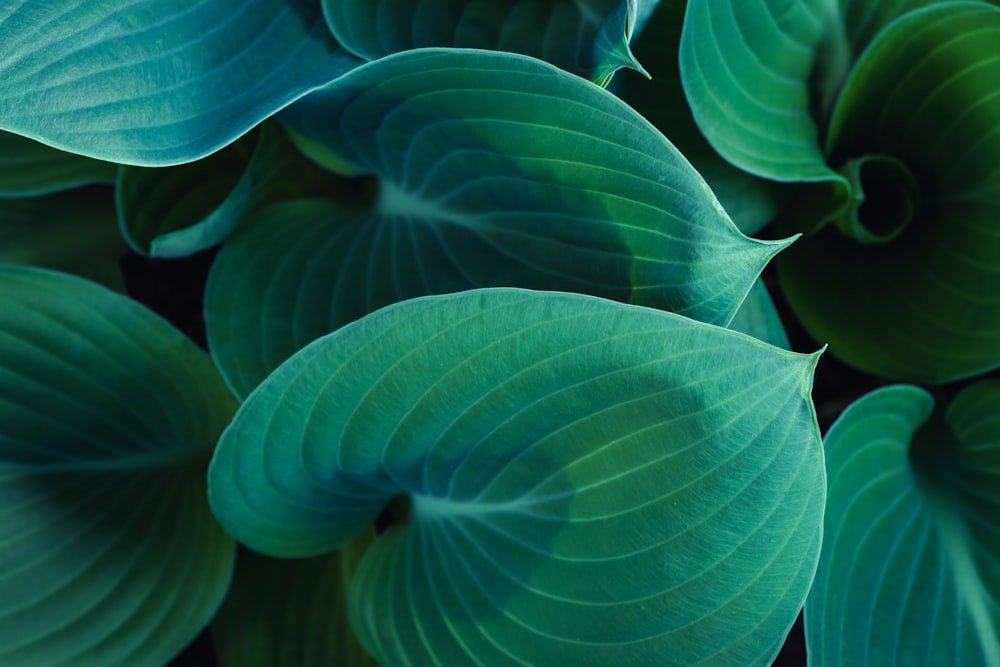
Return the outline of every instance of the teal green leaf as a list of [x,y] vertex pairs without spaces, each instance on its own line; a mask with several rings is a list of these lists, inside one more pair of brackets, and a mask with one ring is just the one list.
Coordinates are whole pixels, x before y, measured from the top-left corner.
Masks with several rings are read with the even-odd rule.
[[298,667],[377,667],[377,663],[360,646],[349,625],[347,601],[348,583],[361,557],[373,538],[373,532],[363,535],[344,548],[330,554],[304,559],[274,559],[245,549],[239,551],[232,586],[220,611],[212,625],[212,637],[221,667],[272,667],[286,665]]
[[747,334],[778,347],[790,350],[791,345],[774,303],[762,279],[758,279],[728,326],[729,329]]
[[125,5],[117,0],[11,0],[0,11],[0,33],[5,36],[0,65],[0,127],[68,151],[110,161],[149,166],[175,164],[198,159],[226,145],[287,104],[352,67],[354,63],[329,34],[318,5],[311,0],[136,0]]
[[90,279],[119,291],[124,291],[124,282],[117,262],[127,249],[116,224],[114,196],[110,188],[82,188],[60,192],[41,197],[6,199],[0,198],[0,263],[39,266],[76,274]]
[[847,226],[853,237],[829,227],[795,245],[778,263],[782,286],[795,313],[814,337],[829,344],[832,352],[854,366],[890,378],[919,383],[938,383],[975,375],[1000,365],[1000,238],[995,224],[1000,215],[1000,132],[1000,94],[1000,8],[980,2],[950,2],[910,12],[889,26],[870,46],[853,71],[834,112],[830,135],[831,163],[848,170],[859,163],[858,189],[861,201]]
[[58,150],[22,136],[0,131],[0,197],[25,197],[42,195],[83,185],[114,182],[117,164],[92,159]]
[[637,13],[636,0],[323,0],[324,14],[335,37],[350,52],[366,60],[374,60],[390,54],[421,47],[449,47],[492,49],[520,53],[546,60],[565,70],[590,78],[601,85],[606,84],[616,70],[624,66],[642,70],[628,49]]
[[633,40],[633,51],[649,72],[651,81],[627,72],[615,79],[612,90],[665,134],[707,181],[727,212],[742,232],[749,235],[759,231],[775,217],[786,195],[782,186],[754,176],[731,165],[714,150],[698,129],[682,89],[678,54],[686,0],[662,0],[648,18],[643,33]]
[[353,173],[376,175],[358,183],[371,191],[367,202],[301,201],[266,210],[223,248],[210,277],[205,302],[211,349],[235,391],[242,395],[303,343],[389,303],[416,296],[480,287],[509,286],[580,292],[666,309],[720,325],[728,322],[766,262],[788,243],[750,240],[738,231],[701,177],[659,132],[612,94],[580,78],[528,56],[482,50],[426,49],[410,51],[364,65],[290,109],[284,122]]
[[1000,382],[989,380],[966,387],[948,406],[936,405],[931,395],[916,386],[896,385],[873,392],[851,405],[830,429],[825,442],[829,482],[823,549],[816,581],[805,605],[805,628],[811,666],[878,665],[991,667],[1000,663],[1000,457]]
[[847,55],[827,43],[837,21],[834,0],[747,0],[737,3],[726,0],[688,0],[679,55],[682,83],[698,126],[716,150],[732,164],[752,174],[779,181],[831,181],[840,177],[826,166],[816,120],[811,111],[815,102],[812,83],[819,67],[833,71],[820,73],[835,87]]
[[209,500],[220,522],[241,542],[272,555],[307,556],[338,548],[365,530],[383,513],[397,521],[366,552],[350,585],[351,616],[362,643],[381,664],[595,665],[652,664],[770,664],[804,599],[818,555],[825,485],[820,438],[809,393],[817,357],[786,352],[737,333],[670,313],[582,295],[500,288],[413,299],[383,309],[314,342],[275,371],[247,399],[220,441],[209,471]]
[[301,155],[279,127],[265,121],[261,128],[212,155],[193,163],[165,168],[121,167],[116,192],[119,226],[134,251],[154,257],[183,257],[220,243],[251,213],[275,201],[324,192],[335,177],[320,169]]
[[67,666],[163,666],[209,622],[226,592],[233,564],[234,543],[215,522],[206,501],[206,468],[214,445],[236,407],[206,355],[171,326],[131,300],[77,277],[30,267],[0,266],[0,569],[0,663],[8,667]]

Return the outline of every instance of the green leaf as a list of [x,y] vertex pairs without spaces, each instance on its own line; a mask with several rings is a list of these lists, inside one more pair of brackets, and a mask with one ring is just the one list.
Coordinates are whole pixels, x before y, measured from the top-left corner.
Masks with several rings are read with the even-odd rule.
[[285,122],[351,172],[378,175],[358,184],[371,188],[368,204],[307,200],[269,209],[224,247],[210,276],[205,300],[211,350],[234,390],[243,395],[302,344],[384,305],[410,297],[479,287],[511,286],[581,292],[676,311],[704,321],[723,324],[730,319],[767,260],[789,243],[750,240],[737,230],[697,172],[659,132],[609,92],[534,58],[490,51],[423,48],[364,65],[290,109]]
[[633,42],[633,51],[652,76],[650,81],[627,71],[614,80],[613,90],[661,131],[681,152],[707,181],[727,212],[742,232],[749,235],[757,232],[773,219],[786,196],[784,188],[772,182],[758,178],[729,164],[709,144],[696,125],[682,89],[678,56],[682,23],[687,0],[664,0],[656,6],[643,31]]
[[213,446],[236,407],[205,354],[173,328],[131,300],[79,278],[35,268],[0,266],[0,553],[0,663],[11,667],[47,665],[154,666],[165,664],[211,620],[229,584],[235,545],[214,521],[207,503],[205,472]]
[[777,347],[790,350],[791,345],[774,303],[762,279],[758,279],[728,326],[729,329],[745,333]]
[[59,192],[42,197],[11,199],[0,199],[0,263],[39,266],[77,274],[108,286],[119,291],[124,291],[124,282],[117,263],[127,248],[116,225],[114,196],[110,188],[84,188]]
[[1000,489],[1000,381],[974,383],[957,395],[949,407],[937,406],[929,393],[914,386],[898,385],[875,391],[851,405],[829,430],[825,443],[829,480],[823,549],[816,580],[805,607],[805,623],[810,665],[903,665],[915,667],[949,664],[973,667],[1000,664]]
[[114,182],[117,166],[113,163],[94,160],[65,152],[46,146],[28,138],[5,132],[0,132],[0,197],[26,197],[46,194],[83,185]]
[[355,64],[330,36],[318,6],[310,0],[138,0],[125,4],[116,0],[10,0],[0,12],[0,33],[6,37],[0,63],[0,128],[30,137],[55,147],[109,161],[149,166],[174,164],[198,159],[233,141],[263,119],[315,87],[328,82]]
[[640,68],[628,47],[637,13],[636,0],[447,0],[323,0],[324,13],[334,35],[348,51],[369,61],[410,49],[434,46],[491,49],[520,53],[543,59],[563,69],[592,79],[603,86],[620,67]]
[[119,225],[129,244],[136,252],[153,257],[182,257],[204,250],[222,241],[251,213],[273,202],[326,191],[335,177],[317,168],[297,151],[278,126],[265,122],[260,129],[208,157],[193,163],[167,168],[121,167],[116,190]]
[[820,440],[809,392],[817,357],[783,351],[740,334],[673,314],[587,296],[507,288],[415,299],[390,306],[315,342],[290,359],[252,393],[222,437],[209,471],[209,503],[227,530],[252,548],[275,555],[306,556],[338,548],[363,531],[383,512],[397,520],[367,551],[351,584],[351,615],[362,643],[381,664],[606,665],[710,662],[714,664],[765,665],[773,658],[804,600],[818,555],[825,484]]
[[335,553],[306,559],[273,559],[245,549],[239,551],[232,587],[212,626],[212,636],[221,667],[272,667],[284,665],[299,667],[377,667],[377,663],[361,647],[349,627],[347,601],[348,583],[364,551],[372,541],[373,533],[367,533]]
[[1000,8],[980,2],[950,2],[907,13],[882,32],[855,67],[835,110],[830,135],[831,163],[847,170],[860,163],[857,179],[860,202],[848,224],[855,226],[850,237],[831,227],[794,245],[778,262],[780,281],[792,308],[811,334],[850,364],[879,375],[910,382],[939,383],[973,375],[1000,366],[1000,267],[996,261],[1000,248],[995,223],[1000,215],[1000,132],[1000,97],[995,93],[1000,76]]
[[679,56],[682,82],[698,126],[716,150],[731,163],[752,174],[779,181],[837,181],[840,177],[826,166],[821,148],[819,129],[811,109],[815,102],[811,87],[818,68],[835,69],[823,77],[835,82],[848,64],[842,51],[826,44],[837,23],[834,0],[747,0],[737,3],[726,0],[689,0],[685,16]]

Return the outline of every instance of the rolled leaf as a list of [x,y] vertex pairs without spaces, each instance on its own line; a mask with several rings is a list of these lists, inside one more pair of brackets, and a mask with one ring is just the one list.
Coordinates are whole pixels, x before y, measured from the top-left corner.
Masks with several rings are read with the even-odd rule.
[[829,430],[825,443],[829,484],[823,548],[816,579],[805,606],[805,626],[810,664],[816,667],[869,664],[915,667],[950,664],[974,667],[1000,664],[1000,468],[1000,382],[993,380],[974,384],[959,393],[949,406],[939,405],[924,389],[899,384],[867,395],[849,407]]
[[669,313],[581,295],[508,289],[493,289],[409,300],[386,308],[313,343],[280,367],[248,398],[223,436],[210,468],[210,503],[226,529],[253,549],[279,556],[307,556],[339,548],[384,514],[396,520],[367,551],[351,584],[351,617],[363,645],[382,664],[597,665],[695,663],[767,665],[777,652],[808,590],[818,553],[825,482],[819,436],[809,392],[817,358],[779,350],[746,336]]
[[211,247],[221,242],[254,211],[276,201],[334,190],[332,183],[336,177],[315,166],[297,151],[280,128],[271,123],[265,123],[260,130],[197,162],[168,168],[121,167],[116,192],[119,225],[130,246],[138,253],[155,257],[184,257]]
[[779,264],[780,281],[792,308],[813,336],[829,344],[832,352],[854,366],[886,377],[920,383],[940,383],[980,373],[1000,365],[1000,247],[995,224],[1000,214],[1000,169],[996,168],[1000,147],[1000,100],[995,87],[1000,78],[1000,8],[980,2],[950,2],[911,12],[887,27],[871,45],[850,76],[832,120],[829,143],[831,164],[858,165],[858,205],[847,225],[849,236],[831,227],[795,245]]
[[351,174],[372,174],[368,204],[307,200],[269,209],[226,245],[213,268],[206,293],[206,315],[212,352],[234,390],[243,395],[301,345],[384,305],[407,298],[479,287],[508,286],[581,292],[670,310],[722,325],[730,319],[765,263],[789,241],[767,242],[748,239],[737,230],[697,172],[663,136],[614,95],[537,59],[516,54],[458,49],[422,49],[388,57],[363,66],[290,109],[284,121]]
[[25,137],[0,131],[0,197],[25,197],[41,195],[89,184],[114,182],[117,166],[113,163],[90,159],[55,149]]
[[35,139],[60,149],[104,160],[148,166],[176,164],[201,158],[234,140],[262,120],[310,90],[331,80],[355,63],[331,38],[318,5],[310,0],[137,0],[124,5],[117,0],[10,0],[0,12],[0,33],[5,36],[0,65],[0,128]]
[[208,624],[226,592],[233,564],[234,543],[215,522],[206,501],[205,471],[214,444],[236,407],[205,354],[165,322],[132,301],[82,279],[37,268],[0,266],[0,545],[0,663],[12,667],[47,665],[156,666],[164,664]]
[[628,48],[637,12],[636,0],[391,0],[323,0],[324,13],[334,35],[347,50],[368,61],[413,48],[441,46],[503,50],[538,57],[566,70],[592,79],[603,86],[621,66],[641,69]]

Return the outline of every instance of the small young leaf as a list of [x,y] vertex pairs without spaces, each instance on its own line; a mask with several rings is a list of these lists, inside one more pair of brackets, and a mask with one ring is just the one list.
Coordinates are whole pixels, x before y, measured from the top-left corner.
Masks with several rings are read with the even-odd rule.
[[338,548],[369,528],[381,513],[396,521],[367,551],[351,584],[351,617],[363,644],[381,664],[606,665],[676,663],[769,664],[802,604],[818,555],[825,484],[820,439],[809,394],[816,357],[785,352],[743,335],[669,313],[581,295],[509,289],[490,289],[415,299],[390,306],[316,341],[281,366],[250,395],[221,439],[209,471],[210,501],[218,519],[239,540],[267,554],[302,557]]
[[165,322],[132,301],[82,279],[37,268],[0,266],[0,512],[0,664],[10,667],[47,665],[162,666],[209,622],[226,592],[233,564],[234,543],[215,522],[206,502],[205,470],[214,444],[237,406],[204,353]]
[[930,666],[946,664],[991,667],[1000,663],[1000,487],[1000,381],[985,381],[970,386],[957,395],[949,407],[937,406],[929,393],[914,386],[896,385],[873,392],[851,405],[832,426],[825,441],[829,481],[824,541],[817,578],[805,606],[805,627],[811,666],[868,665]]
[[0,127],[68,151],[110,161],[149,166],[177,164],[202,157],[231,142],[288,103],[337,76],[356,64],[332,39],[314,0],[135,0],[124,4],[118,0],[9,0],[0,12],[0,32],[4,37],[0,66]]

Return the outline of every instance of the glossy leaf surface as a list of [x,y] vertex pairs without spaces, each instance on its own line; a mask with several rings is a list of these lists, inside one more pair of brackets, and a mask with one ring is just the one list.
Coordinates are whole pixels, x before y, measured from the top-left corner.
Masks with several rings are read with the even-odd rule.
[[819,570],[804,612],[810,664],[815,667],[865,664],[921,666],[952,664],[974,667],[1000,664],[1000,488],[1000,382],[987,380],[964,389],[949,406],[936,405],[930,394],[914,386],[896,385],[869,394],[848,408],[829,431],[825,442],[829,480],[824,542]]
[[345,48],[359,57],[370,60],[413,48],[440,46],[502,50],[534,56],[603,84],[620,67],[638,67],[628,46],[636,16],[636,0],[323,0],[324,13],[334,35]]
[[217,438],[236,407],[205,354],[173,328],[132,301],[82,279],[34,268],[2,266],[0,270],[0,579],[0,663],[12,667],[47,665],[162,665],[192,639],[213,616],[228,587],[235,543],[216,524],[206,502],[205,469]]
[[0,197],[24,197],[41,195],[93,183],[114,183],[117,165],[64,152],[22,136],[0,131]]
[[349,580],[361,556],[372,540],[373,534],[366,534],[334,553],[305,559],[275,559],[247,550],[239,551],[232,587],[212,626],[212,636],[221,667],[273,667],[279,665],[293,665],[297,667],[379,667],[353,636],[348,620],[347,594]]
[[351,584],[352,619],[363,645],[383,664],[662,664],[770,664],[805,597],[817,558],[825,483],[819,436],[809,392],[816,358],[783,351],[737,333],[664,312],[581,295],[496,288],[411,300],[390,306],[311,344],[271,375],[247,400],[223,436],[210,469],[210,503],[226,529],[257,551],[302,557],[338,548],[369,527],[384,508],[398,521],[368,549]]
[[348,69],[353,64],[329,34],[317,3],[308,0],[138,0],[125,4],[116,0],[13,0],[0,9],[0,31],[5,37],[0,63],[0,127],[62,149],[110,161],[142,165],[168,165],[197,159],[232,141],[283,106]]
[[888,377],[922,383],[938,383],[973,375],[1000,365],[1000,239],[995,222],[1000,218],[1000,169],[996,168],[1000,147],[1000,97],[996,92],[1000,74],[1000,8],[980,2],[956,2],[936,5],[907,14],[881,33],[854,69],[835,111],[830,133],[830,154],[834,164],[868,156],[869,164],[884,165],[880,170],[860,173],[861,202],[855,220],[873,232],[887,232],[889,241],[865,244],[831,226],[795,245],[778,263],[782,286],[794,310],[813,336],[830,344],[832,352],[859,368]]
[[476,50],[424,49],[392,56],[361,67],[290,109],[284,121],[350,174],[370,174],[368,204],[312,200],[269,209],[224,248],[210,278],[205,302],[211,349],[234,390],[243,395],[300,345],[384,305],[415,296],[491,286],[511,286],[581,292],[667,309],[715,323],[727,323],[765,263],[787,243],[749,240],[736,229],[700,176],[664,137],[612,94],[550,65],[522,55]]

